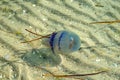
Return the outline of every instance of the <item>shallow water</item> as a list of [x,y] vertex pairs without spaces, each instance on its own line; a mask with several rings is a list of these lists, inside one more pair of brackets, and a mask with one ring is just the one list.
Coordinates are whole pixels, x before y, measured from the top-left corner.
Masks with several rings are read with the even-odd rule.
[[[119,0],[114,1],[112,0],[75,0],[0,0],[0,80],[77,80],[74,78],[56,78],[52,76],[41,76],[50,72],[57,74],[80,74],[98,72],[98,71],[107,70],[107,72],[91,76],[80,77],[81,79],[86,80],[120,80],[120,71],[119,73],[120,67],[120,40],[120,23],[116,22],[111,24],[109,23],[104,23],[88,24],[92,22],[110,21],[119,20],[120,14],[119,10],[120,8],[119,4]],[[30,40],[36,37],[35,35],[29,33],[24,29],[28,29],[34,32],[44,35],[49,34],[55,31],[65,30],[69,30],[74,32],[80,36],[81,40],[81,45],[82,49],[73,53],[69,54],[60,54],[54,55],[49,47],[44,46],[41,40],[39,40],[29,43],[20,43],[26,40]]]

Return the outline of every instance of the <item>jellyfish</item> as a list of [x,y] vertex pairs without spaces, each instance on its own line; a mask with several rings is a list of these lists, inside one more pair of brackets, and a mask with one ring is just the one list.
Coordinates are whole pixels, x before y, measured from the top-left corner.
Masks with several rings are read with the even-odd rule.
[[36,40],[46,38],[44,39],[45,43],[49,45],[51,49],[54,54],[57,53],[71,53],[76,51],[80,49],[80,39],[78,35],[73,32],[65,30],[60,31],[56,32],[54,32],[51,34],[50,34],[43,36],[35,33],[29,30],[25,29],[27,31],[33,34],[40,36],[40,37],[29,41],[21,42],[24,43],[31,42]]
[[[49,45],[53,53],[53,54],[62,53],[68,53],[68,54],[76,51],[81,49],[85,49],[90,48],[95,46],[88,47],[84,48],[86,47],[80,47],[81,45],[81,41],[79,36],[73,32],[65,30],[57,31],[59,32],[54,32],[50,34],[44,36],[33,32],[27,29],[24,29],[27,31],[38,36],[40,36],[40,37],[27,41],[22,42],[22,43],[26,43],[34,41],[41,39],[45,38],[44,39],[45,43]],[[107,71],[105,70],[97,72],[94,73],[84,74],[65,74],[67,75],[59,74],[61,75],[54,74],[50,72],[47,72],[54,77],[63,78],[63,77],[66,78],[76,78],[80,79],[78,77],[82,76],[86,76],[99,74]],[[46,75],[46,74],[43,76],[48,76],[50,75]]]

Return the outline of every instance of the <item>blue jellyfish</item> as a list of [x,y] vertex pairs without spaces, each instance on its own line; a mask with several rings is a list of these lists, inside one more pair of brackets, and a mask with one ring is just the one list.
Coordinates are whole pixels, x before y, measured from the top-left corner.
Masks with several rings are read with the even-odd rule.
[[51,34],[50,34],[43,36],[35,33],[26,29],[25,30],[33,34],[40,36],[40,37],[29,41],[21,42],[24,43],[34,41],[36,40],[45,38],[44,42],[45,40],[45,43],[49,44],[49,46],[50,46],[53,53],[71,53],[80,49],[80,39],[78,35],[70,31],[64,30],[56,32],[54,32]]

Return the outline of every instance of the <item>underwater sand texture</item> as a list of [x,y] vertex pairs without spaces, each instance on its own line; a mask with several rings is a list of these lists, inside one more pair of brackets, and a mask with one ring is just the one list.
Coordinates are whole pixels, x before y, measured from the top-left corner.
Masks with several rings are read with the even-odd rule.
[[[92,22],[109,21],[119,20],[120,14],[120,0],[0,0],[0,80],[80,80],[73,78],[56,78],[52,76],[44,76],[42,75],[49,74],[48,70],[49,71],[55,74],[81,74],[97,72],[103,70],[107,70],[107,72],[91,76],[78,77],[82,80],[120,80],[120,23],[118,22],[110,24],[106,23],[107,24],[99,24],[101,23],[93,24],[88,24]],[[73,53],[69,54],[62,54],[54,55],[49,47],[44,46],[40,39],[30,43],[20,43],[26,40],[30,40],[36,37],[36,36],[24,30],[28,29],[34,32],[44,35],[49,34],[55,31],[65,30],[69,30],[74,32],[80,36],[81,40],[81,45],[82,49]],[[94,47],[88,47],[92,45]]]

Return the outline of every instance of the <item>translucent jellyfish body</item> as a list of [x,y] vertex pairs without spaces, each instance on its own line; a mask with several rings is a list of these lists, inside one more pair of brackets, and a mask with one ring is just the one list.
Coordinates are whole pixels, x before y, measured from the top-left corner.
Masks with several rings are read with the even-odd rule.
[[52,51],[54,52],[52,53],[70,53],[76,51],[80,48],[80,39],[78,35],[70,31],[67,31],[63,30],[65,31],[60,31],[52,33],[48,41]]
[[56,32],[54,32],[51,34],[50,34],[43,36],[30,31],[26,29],[26,31],[27,31],[33,34],[40,36],[41,37],[32,40],[23,42],[24,43],[34,41],[39,39],[43,39],[43,42],[48,45],[49,45],[53,53],[71,53],[80,49],[80,39],[78,35],[70,31],[64,30]]

